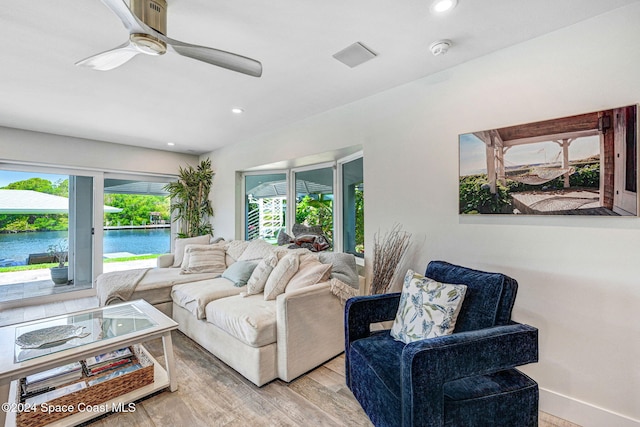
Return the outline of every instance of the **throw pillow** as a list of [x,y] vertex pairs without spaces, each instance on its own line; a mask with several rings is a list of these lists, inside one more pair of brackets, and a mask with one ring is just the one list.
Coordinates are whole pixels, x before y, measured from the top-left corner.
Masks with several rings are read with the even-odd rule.
[[278,233],[277,238],[277,242],[278,246],[281,246],[286,245],[292,242],[293,238],[287,234],[284,230],[285,229],[281,229]]
[[[183,258],[181,265],[181,269],[187,269],[189,265],[190,255],[190,254],[194,247],[197,247],[203,250],[211,249],[214,245],[204,244],[205,245],[199,244],[200,245],[192,244],[191,244],[186,246],[185,247]],[[220,245],[221,244],[216,244],[215,247],[216,246],[224,250],[224,246]],[[186,249],[188,249],[191,248],[190,252]]]
[[252,295],[262,293],[268,278],[272,271],[278,263],[278,258],[275,253],[271,253],[266,257],[259,261],[247,282],[247,289],[246,291],[247,295]]
[[189,238],[181,238],[175,239],[174,246],[174,258],[173,267],[181,267],[184,256],[185,246],[191,244],[204,245],[209,244],[211,236],[207,235]]
[[[316,260],[311,262],[300,263],[298,270],[290,279],[285,289],[285,292],[290,292],[308,286],[327,281],[329,279],[331,271],[331,264],[323,264]],[[299,260],[303,260],[301,256]]]
[[[238,260],[242,254],[246,249],[250,242],[242,240],[230,240],[232,241],[226,242],[225,249],[228,255],[234,262]],[[229,266],[232,262],[228,262]]]
[[258,261],[239,261],[234,263],[230,266],[222,273],[222,277],[227,279],[233,282],[235,287],[241,287],[246,285],[253,272],[258,264]]
[[299,255],[296,253],[291,253],[282,258],[277,264],[269,276],[264,288],[264,300],[274,300],[279,294],[283,293],[291,277],[297,272],[299,265]]
[[225,250],[219,245],[187,245],[185,252],[185,258],[188,258],[186,264],[182,266],[180,274],[201,273],[216,273],[220,274],[224,272],[226,268],[225,257]]
[[237,260],[239,261],[252,260],[258,260],[262,259],[274,251],[275,246],[270,244],[264,240],[260,239],[257,239],[250,241],[246,248],[242,254]]
[[349,285],[355,289],[359,289],[359,279],[355,257],[354,255],[346,253],[326,252],[322,252],[318,254],[320,262],[327,264],[332,264],[331,277],[339,280],[344,283]]
[[440,283],[409,270],[405,276],[397,314],[390,333],[396,340],[408,343],[424,339],[452,334],[467,288],[465,285],[449,284]]

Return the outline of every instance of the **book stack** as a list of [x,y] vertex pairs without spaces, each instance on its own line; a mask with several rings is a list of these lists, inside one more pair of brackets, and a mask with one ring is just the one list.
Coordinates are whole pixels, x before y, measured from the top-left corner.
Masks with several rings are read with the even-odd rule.
[[93,376],[101,373],[119,368],[122,368],[132,364],[134,356],[130,348],[124,348],[88,358],[84,361],[87,376]]
[[21,397],[25,399],[56,389],[55,388],[82,378],[82,367],[79,361],[27,376],[21,384]]

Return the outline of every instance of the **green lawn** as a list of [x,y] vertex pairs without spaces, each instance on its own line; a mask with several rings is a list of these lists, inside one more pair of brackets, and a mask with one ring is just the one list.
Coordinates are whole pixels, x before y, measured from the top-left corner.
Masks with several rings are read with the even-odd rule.
[[[0,267],[0,273],[34,270],[44,269],[54,267],[58,265],[57,263],[46,263],[44,264],[39,264],[27,265],[4,267]],[[103,262],[108,263],[120,262],[137,260],[152,259],[157,258],[160,254],[152,254],[148,255],[144,255],[127,257],[117,258],[104,259]]]

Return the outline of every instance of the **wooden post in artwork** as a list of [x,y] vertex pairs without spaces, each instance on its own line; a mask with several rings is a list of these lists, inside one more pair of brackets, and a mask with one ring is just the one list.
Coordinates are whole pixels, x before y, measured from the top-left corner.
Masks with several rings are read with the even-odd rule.
[[495,195],[496,191],[496,151],[493,144],[488,144],[486,147],[487,174],[488,178],[488,182],[490,186],[490,192]]
[[[573,140],[567,138],[562,140],[562,145],[561,143],[563,157],[562,158],[562,168],[569,168],[569,156],[568,149],[570,145]],[[564,174],[564,188],[570,188],[570,176],[569,172]]]
[[481,132],[475,132],[474,135],[479,139],[485,143],[486,152],[487,178],[491,193],[494,194],[496,193],[496,148],[494,140],[489,131],[483,131]]
[[495,151],[496,151],[497,173],[497,178],[500,183],[504,186],[506,186],[506,177],[505,164],[504,157],[508,147],[497,147]]

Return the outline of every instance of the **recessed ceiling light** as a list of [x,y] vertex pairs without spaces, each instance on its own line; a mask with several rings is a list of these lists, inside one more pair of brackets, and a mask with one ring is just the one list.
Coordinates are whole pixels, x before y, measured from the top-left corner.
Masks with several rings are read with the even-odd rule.
[[237,108],[232,108],[231,112],[232,111],[235,114],[241,114],[245,111],[243,110],[245,109],[239,108],[235,107]]
[[175,143],[171,142],[168,142],[167,145],[170,146],[175,146]]
[[431,8],[432,12],[438,13],[442,13],[450,10],[456,7],[457,3],[457,0],[436,0],[432,3]]

